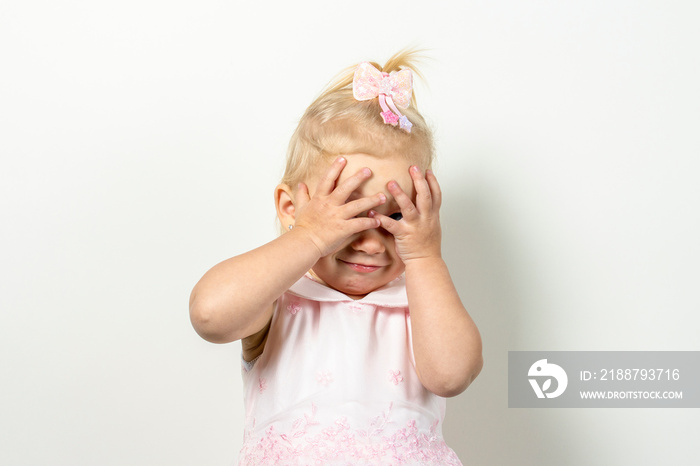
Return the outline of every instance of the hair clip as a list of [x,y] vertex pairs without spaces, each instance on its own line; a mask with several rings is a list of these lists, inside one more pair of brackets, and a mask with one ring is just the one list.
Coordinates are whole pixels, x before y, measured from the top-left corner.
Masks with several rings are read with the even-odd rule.
[[382,110],[380,114],[385,124],[398,125],[403,130],[410,133],[413,125],[406,116],[399,111],[397,107],[405,108],[409,106],[412,93],[412,72],[408,69],[404,69],[390,73],[382,72],[368,62],[363,62],[356,68],[353,79],[353,95],[356,100],[363,101],[378,98]]

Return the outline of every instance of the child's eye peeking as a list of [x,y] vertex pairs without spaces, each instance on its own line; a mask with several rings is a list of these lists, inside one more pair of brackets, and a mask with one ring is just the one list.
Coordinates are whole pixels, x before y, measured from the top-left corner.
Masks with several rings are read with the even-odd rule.
[[398,221],[402,219],[402,217],[403,217],[401,212],[397,212],[390,215],[388,216],[394,220]]

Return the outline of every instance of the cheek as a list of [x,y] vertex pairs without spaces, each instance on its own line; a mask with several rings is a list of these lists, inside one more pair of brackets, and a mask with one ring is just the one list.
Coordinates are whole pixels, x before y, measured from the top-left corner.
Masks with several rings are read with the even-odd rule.
[[387,233],[385,240],[385,247],[388,252],[393,256],[395,263],[403,265],[403,263],[400,258],[396,249],[396,243],[394,238],[392,234]]

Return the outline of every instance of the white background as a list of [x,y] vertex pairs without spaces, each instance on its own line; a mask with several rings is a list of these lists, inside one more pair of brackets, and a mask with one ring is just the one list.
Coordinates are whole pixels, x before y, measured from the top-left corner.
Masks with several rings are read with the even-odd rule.
[[272,193],[282,170],[287,140],[306,106],[339,70],[363,60],[383,61],[400,48],[413,45],[430,49],[423,69],[428,85],[417,88],[419,106],[436,130],[439,161],[435,169],[444,191],[444,253],[464,301],[482,331],[486,367],[468,391],[449,402],[444,435],[466,465],[696,465],[700,415],[698,409],[507,409],[507,350],[699,350],[700,208],[700,8],[696,1],[539,1],[265,2],[130,0],[119,1],[1,1],[0,6],[0,267],[0,465],[229,465],[235,460],[242,441],[242,387],[239,370],[240,344],[214,345],[199,339],[188,322],[188,296],[195,282],[214,264],[275,237]]

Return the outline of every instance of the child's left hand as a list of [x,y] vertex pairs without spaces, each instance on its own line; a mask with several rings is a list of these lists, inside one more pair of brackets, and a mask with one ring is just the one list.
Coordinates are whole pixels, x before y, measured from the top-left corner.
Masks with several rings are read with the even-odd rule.
[[387,186],[401,210],[402,220],[396,220],[372,210],[368,215],[379,220],[383,228],[394,236],[397,253],[405,264],[415,260],[431,257],[441,257],[441,229],[439,217],[439,210],[441,203],[441,191],[435,175],[429,169],[424,176],[417,166],[410,166],[409,171],[416,193],[416,200],[415,205],[409,196],[402,189],[396,181],[390,181]]

